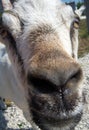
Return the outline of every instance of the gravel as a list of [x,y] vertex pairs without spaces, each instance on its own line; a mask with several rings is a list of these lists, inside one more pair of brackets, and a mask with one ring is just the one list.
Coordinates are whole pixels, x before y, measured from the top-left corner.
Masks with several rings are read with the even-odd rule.
[[84,88],[86,96],[86,103],[84,109],[85,107],[82,118],[80,122],[75,129],[76,130],[89,130],[89,54],[88,54],[82,58],[79,59],[79,63],[80,63],[83,70],[84,76]]
[[[11,107],[7,107],[7,109],[1,100],[0,103],[1,104],[0,107],[0,130],[31,130],[31,126],[30,123],[27,122],[23,115],[22,111],[13,103],[12,103]],[[86,95],[86,104],[84,109],[84,113],[81,120],[77,126],[76,126],[75,130],[89,130],[89,104],[88,106],[89,102],[89,54],[85,55],[82,59],[81,57],[79,60],[80,63],[82,68],[83,68],[85,80],[84,78],[84,87]]]
[[[31,126],[29,122],[27,122],[23,115],[22,111],[13,103],[12,102],[11,107],[7,107],[6,111],[5,109],[1,109],[0,112],[0,130],[31,130]],[[3,105],[3,102],[2,103]]]

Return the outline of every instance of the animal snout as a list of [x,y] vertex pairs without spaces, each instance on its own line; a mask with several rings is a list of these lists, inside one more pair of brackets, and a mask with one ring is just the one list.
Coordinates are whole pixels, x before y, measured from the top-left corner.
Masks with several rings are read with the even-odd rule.
[[65,56],[67,55],[60,56],[59,53],[54,58],[54,56],[53,52],[51,57],[49,52],[49,54],[46,58],[42,57],[43,58],[38,57],[37,60],[33,58],[30,64],[29,73],[28,71],[27,78],[29,86],[28,91],[29,91],[29,95],[32,97],[31,102],[32,110],[33,115],[36,114],[40,114],[40,118],[41,116],[45,119],[46,118],[47,120],[50,116],[50,121],[51,119],[55,120],[55,116],[56,117],[58,121],[65,119],[67,119],[77,115],[78,114],[82,111],[83,96],[82,93],[83,93],[81,85],[82,77],[83,77],[82,70],[78,63],[72,58]]
[[66,93],[68,92],[64,90],[66,90],[70,91],[70,92],[74,90],[74,91],[77,90],[77,89],[80,85],[80,83],[82,79],[83,75],[82,70],[78,63],[74,62],[71,60],[68,61],[66,58],[66,60],[54,61],[56,62],[52,64],[52,62],[47,65],[44,61],[44,65],[43,67],[41,63],[41,65],[38,69],[38,67],[34,69],[33,67],[31,71],[31,72],[28,73],[28,83],[32,85],[33,86],[33,90],[35,90],[37,92],[47,94],[52,94],[56,92],[56,93],[60,92],[59,93],[65,92]]

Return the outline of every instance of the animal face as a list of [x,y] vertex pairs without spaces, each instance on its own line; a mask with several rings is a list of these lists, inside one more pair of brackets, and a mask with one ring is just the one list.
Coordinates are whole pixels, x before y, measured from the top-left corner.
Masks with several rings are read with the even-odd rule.
[[79,18],[75,16],[70,6],[66,5],[61,2],[57,0],[53,0],[53,2],[50,0],[45,0],[41,1],[41,0],[36,1],[28,0],[19,0],[14,3],[14,8],[11,10],[3,14],[2,18],[3,26],[7,29],[7,33],[4,39],[7,42],[6,45],[13,67],[14,65],[14,70],[18,76],[21,85],[24,92],[28,108],[27,112],[31,113],[29,119],[31,121],[34,127],[38,126],[41,130],[68,130],[73,128],[80,119],[82,113],[84,97],[83,94],[82,82],[83,76],[81,68],[77,62],[78,38],[78,32]]

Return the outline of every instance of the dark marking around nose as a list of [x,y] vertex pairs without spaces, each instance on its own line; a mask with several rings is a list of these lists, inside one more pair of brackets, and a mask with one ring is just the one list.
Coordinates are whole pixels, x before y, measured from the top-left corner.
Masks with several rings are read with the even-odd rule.
[[58,90],[55,88],[57,88],[55,84],[52,83],[52,82],[41,76],[41,77],[38,76],[28,75],[27,80],[28,80],[28,84],[31,84],[34,88],[35,90],[41,93],[44,93],[49,94],[54,92]]
[[33,86],[33,90],[40,93],[49,94],[53,93],[58,92],[61,94],[63,90],[64,89],[65,89],[66,84],[71,81],[73,84],[78,84],[78,83],[82,78],[82,71],[80,67],[79,69],[76,65],[76,69],[75,67],[73,68],[71,69],[73,70],[70,69],[64,73],[63,74],[61,70],[61,74],[59,70],[59,72],[56,79],[58,79],[58,77],[59,77],[59,84],[55,84],[51,78],[47,79],[47,77],[43,75],[43,76],[32,74],[28,74],[27,78],[28,84]]

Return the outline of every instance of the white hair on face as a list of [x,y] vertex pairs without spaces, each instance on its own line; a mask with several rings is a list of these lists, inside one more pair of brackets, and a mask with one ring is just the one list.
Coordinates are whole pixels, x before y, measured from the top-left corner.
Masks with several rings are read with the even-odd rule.
[[[70,36],[70,30],[71,24],[74,18],[74,14],[72,8],[68,5],[63,4],[60,0],[52,0],[54,1],[48,0],[16,0],[18,1],[14,2],[14,9],[12,9],[12,11],[18,18],[19,16],[19,20],[15,18],[16,17],[10,14],[4,14],[3,17],[3,23],[8,26],[9,29],[10,27],[12,35],[17,38],[20,33],[21,30],[20,25],[20,20],[23,25],[24,27],[23,26],[24,32],[23,30],[24,36],[25,39],[27,35],[28,36],[30,31],[36,28],[40,25],[44,24],[44,25],[48,24],[48,25],[52,26],[53,29],[58,33],[59,37],[60,40],[65,49],[70,56],[72,53],[72,48]],[[76,39],[77,47],[75,47],[75,42],[74,44],[74,48],[75,48],[73,52],[75,53],[77,60],[77,54],[76,54],[78,50],[78,46],[77,35],[75,37]],[[15,26],[12,26],[13,25]]]
[[[71,47],[72,49],[71,44],[70,35],[69,30],[70,32],[70,27],[72,20],[74,16],[73,12],[71,7],[64,4],[59,0],[37,0],[39,1],[35,0],[16,0],[18,1],[14,3],[14,13],[16,13],[19,17],[24,26],[24,38],[29,35],[29,32],[37,27],[42,24],[46,24],[51,25],[54,30],[58,33],[60,39],[63,44],[64,48],[70,56],[72,54]],[[65,27],[65,25],[63,22],[62,18],[64,19],[68,28]],[[62,25],[64,24],[64,26]]]
[[52,0],[41,0],[43,1],[39,0],[38,1],[36,0],[20,0],[16,2],[15,1],[14,5],[16,13],[18,13],[19,11],[20,18],[23,22],[25,24],[33,25],[33,24],[38,22],[39,24],[40,20],[43,22],[45,20],[49,21],[54,18],[53,15],[55,16],[56,15],[55,10],[56,12],[56,7],[59,5],[61,5],[61,1],[56,0],[50,1]]
[[[19,17],[19,18],[24,27],[23,26],[24,32],[23,30],[24,35],[23,35],[26,40],[27,37],[25,36],[28,36],[30,31],[36,28],[40,25],[44,24],[45,25],[47,24],[51,26],[57,33],[61,42],[64,47],[64,48],[69,55],[73,54],[72,53],[72,48],[70,36],[70,28],[72,21],[74,17],[74,14],[72,8],[68,5],[63,4],[60,0],[52,0],[54,1],[48,0],[17,0],[14,4],[14,9],[11,10]],[[19,20],[14,18],[14,16],[12,17],[9,13],[8,15],[6,14],[4,18],[4,14],[3,16],[3,20],[4,22],[7,21],[7,23],[5,23],[8,27],[10,24],[11,32],[11,33],[15,33],[12,35],[17,38],[20,32],[20,26]],[[6,18],[8,20],[4,20]],[[13,27],[12,29],[12,25],[14,25]],[[17,37],[16,35],[17,33]],[[7,18],[6,16],[7,15]],[[9,20],[10,19],[12,20]],[[11,22],[13,23],[10,23]]]

